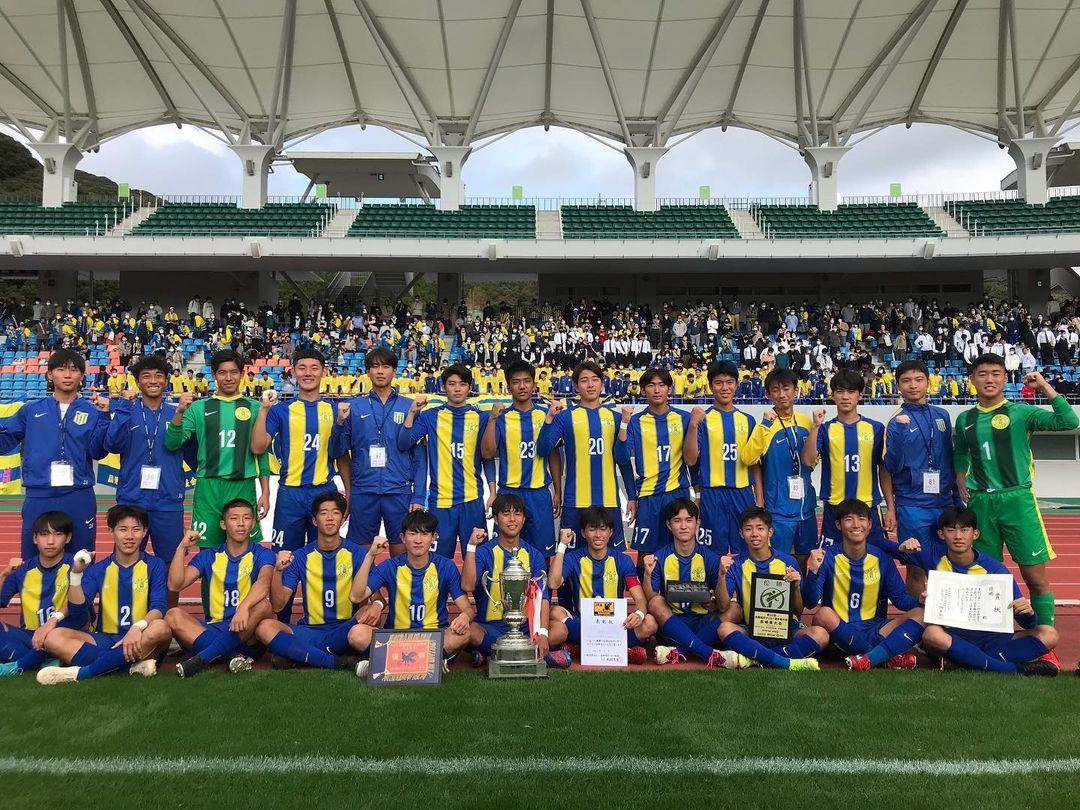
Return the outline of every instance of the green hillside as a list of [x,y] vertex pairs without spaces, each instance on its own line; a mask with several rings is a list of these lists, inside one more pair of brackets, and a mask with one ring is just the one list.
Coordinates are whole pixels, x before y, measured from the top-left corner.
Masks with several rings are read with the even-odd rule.
[[[13,138],[0,133],[0,197],[12,199],[40,200],[42,183],[43,167],[35,158],[31,151]],[[91,199],[116,198],[117,184],[108,178],[76,170],[76,179],[79,199]],[[131,192],[133,196],[140,193],[150,194],[133,188]]]

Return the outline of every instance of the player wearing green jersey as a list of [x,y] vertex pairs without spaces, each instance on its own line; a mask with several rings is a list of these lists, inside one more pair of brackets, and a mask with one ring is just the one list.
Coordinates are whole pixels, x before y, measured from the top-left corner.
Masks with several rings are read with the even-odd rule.
[[[200,533],[199,547],[214,547],[224,542],[224,533],[220,525],[220,515],[225,504],[235,499],[244,499],[256,507],[259,520],[269,512],[270,497],[268,456],[264,453],[256,455],[251,448],[252,427],[261,404],[259,400],[241,396],[239,392],[244,359],[233,350],[222,350],[212,355],[210,363],[216,390],[212,398],[195,400],[191,392],[181,393],[176,411],[166,429],[165,446],[170,451],[176,451],[194,434],[198,443],[196,481],[193,499],[191,529]],[[263,540],[260,526],[257,521],[250,537],[253,543]],[[255,479],[258,477],[260,494],[256,499]]]
[[1049,400],[1053,412],[1026,403],[1006,401],[1004,394],[1007,373],[1004,359],[997,354],[984,354],[973,363],[970,378],[976,390],[978,405],[959,415],[953,434],[953,456],[958,492],[978,517],[980,534],[975,543],[976,549],[998,560],[1003,559],[1003,544],[1007,547],[1029,589],[1032,604],[1041,625],[1054,625],[1054,598],[1046,571],[1046,563],[1056,556],[1050,544],[1032,487],[1033,465],[1030,438],[1035,431],[1068,431],[1078,427],[1080,420],[1064,397],[1058,394],[1038,371],[1025,375],[1024,383]]

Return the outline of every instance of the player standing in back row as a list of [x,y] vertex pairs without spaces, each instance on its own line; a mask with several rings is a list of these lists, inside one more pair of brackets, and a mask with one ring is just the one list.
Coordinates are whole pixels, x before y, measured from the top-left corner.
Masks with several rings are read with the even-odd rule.
[[1037,370],[1026,375],[1023,382],[1050,401],[1052,413],[1030,404],[1006,401],[1003,388],[1008,378],[1003,357],[995,354],[984,354],[972,366],[971,379],[976,389],[979,404],[958,416],[953,438],[953,458],[958,492],[978,517],[979,535],[975,542],[976,549],[998,560],[1003,558],[1002,544],[1007,547],[1030,591],[1032,605],[1040,625],[1054,625],[1054,598],[1046,571],[1046,563],[1056,556],[1050,544],[1032,487],[1033,463],[1030,442],[1031,433],[1038,431],[1066,431],[1076,429],[1080,422],[1064,396],[1059,395]]

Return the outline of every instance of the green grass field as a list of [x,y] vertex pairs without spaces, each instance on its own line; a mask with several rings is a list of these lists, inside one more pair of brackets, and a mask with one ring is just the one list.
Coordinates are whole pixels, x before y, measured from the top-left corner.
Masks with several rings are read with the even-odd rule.
[[168,672],[149,680],[115,676],[45,689],[28,676],[4,682],[0,792],[8,806],[86,806],[437,807],[816,806],[990,807],[1073,806],[1080,786],[1080,759],[1074,759],[1080,718],[1080,679],[1067,675],[1049,681],[969,673],[706,671],[557,672],[543,682],[487,682],[475,671],[454,670],[441,687],[369,687],[346,673],[264,670],[235,676],[216,671],[185,682]]

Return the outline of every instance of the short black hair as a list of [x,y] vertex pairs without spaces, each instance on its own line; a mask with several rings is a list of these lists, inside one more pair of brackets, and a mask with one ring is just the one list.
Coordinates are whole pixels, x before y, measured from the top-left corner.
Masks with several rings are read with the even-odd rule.
[[325,491],[316,495],[311,506],[311,516],[316,516],[322,503],[333,502],[339,509],[343,515],[348,511],[348,503],[344,496],[338,492],[334,491]]
[[365,369],[378,365],[390,366],[396,369],[397,365],[397,360],[394,354],[390,350],[383,347],[376,347],[367,352],[365,359]]
[[830,381],[830,387],[832,391],[840,390],[855,391],[860,393],[864,390],[865,382],[863,376],[856,371],[848,369],[844,369],[834,374]]
[[673,388],[673,381],[671,375],[667,370],[654,366],[648,368],[644,371],[639,379],[639,384],[643,389],[655,379],[659,379],[666,387]]
[[797,387],[798,379],[794,371],[788,368],[775,368],[766,375],[764,382],[764,388],[767,391],[774,387],[781,387],[786,386]]
[[451,376],[457,376],[471,387],[473,383],[473,378],[471,370],[463,364],[458,363],[454,363],[445,368],[442,373],[440,378],[444,387]]
[[731,377],[737,382],[739,378],[739,372],[735,364],[729,361],[719,361],[710,365],[707,370],[707,379],[710,385],[716,377],[723,376]]
[[222,520],[227,512],[234,508],[238,508],[243,507],[249,509],[253,515],[256,514],[255,506],[248,500],[244,498],[234,498],[223,505],[221,512]]
[[921,373],[929,379],[929,371],[928,367],[924,361],[917,359],[910,359],[902,362],[896,367],[895,373],[895,377],[897,381],[906,373],[914,371]]
[[132,376],[137,380],[142,372],[147,371],[156,371],[160,372],[167,377],[171,375],[171,368],[164,358],[156,354],[151,354],[140,357],[131,365],[129,370]]
[[406,513],[402,520],[401,529],[402,534],[411,531],[418,533],[433,534],[437,533],[438,521],[435,515],[430,512],[422,510],[416,510]]
[[109,530],[114,530],[120,521],[130,518],[134,518],[144,529],[148,527],[149,520],[147,511],[138,506],[125,504],[117,504],[109,509],[106,516],[106,523]]
[[309,359],[316,360],[325,368],[326,364],[326,360],[323,354],[319,350],[308,348],[296,351],[290,361],[294,367],[300,360]]
[[513,376],[524,373],[535,379],[536,371],[535,367],[530,363],[519,359],[511,362],[504,367],[504,376],[508,382]]
[[614,520],[609,509],[603,506],[591,505],[582,510],[579,514],[579,525],[582,530],[589,528],[606,528],[614,530]]
[[526,509],[524,501],[521,497],[515,494],[499,494],[492,503],[491,512],[493,516],[512,511],[518,511],[526,515]]
[[52,510],[42,513],[32,522],[32,535],[44,534],[50,530],[61,534],[72,535],[74,528],[73,520],[67,513],[59,510]]
[[571,377],[573,384],[576,386],[582,373],[587,371],[592,373],[602,380],[604,376],[603,370],[595,361],[585,361],[574,367]]
[[972,371],[981,366],[987,365],[1001,367],[999,368],[1006,369],[1005,361],[1003,357],[990,351],[981,355],[975,359],[972,365]]
[[854,498],[844,499],[833,511],[835,520],[838,523],[847,516],[852,515],[871,519],[871,507],[861,500]]
[[964,507],[948,507],[942,510],[938,520],[938,528],[943,529],[947,527],[958,528],[967,528],[978,529],[978,523],[977,513],[972,509]]
[[210,362],[211,374],[216,373],[219,367],[225,363],[232,362],[236,364],[239,370],[243,370],[245,363],[244,357],[234,350],[228,349],[224,349],[216,352],[210,357]]
[[675,517],[683,510],[687,511],[691,518],[698,518],[700,514],[698,506],[693,501],[688,498],[681,497],[673,500],[666,504],[663,511],[663,518],[665,523]]
[[738,521],[740,529],[751,520],[760,519],[767,527],[771,528],[773,524],[773,519],[771,513],[766,509],[755,504],[744,509],[739,515]]
[[46,370],[51,371],[70,365],[74,366],[79,372],[85,374],[86,366],[86,362],[84,357],[76,351],[69,349],[58,349],[49,356]]

